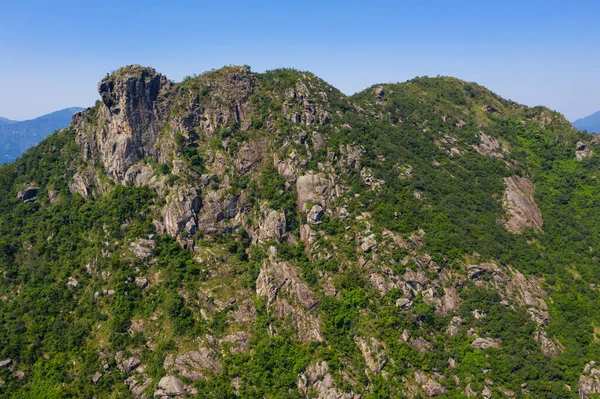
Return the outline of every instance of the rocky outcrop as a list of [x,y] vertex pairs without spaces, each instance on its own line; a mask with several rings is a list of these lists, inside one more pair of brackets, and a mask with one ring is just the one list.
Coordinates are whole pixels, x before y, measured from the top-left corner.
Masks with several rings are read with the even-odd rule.
[[159,381],[157,389],[154,393],[153,398],[175,398],[185,394],[186,390],[184,385],[182,381],[176,377],[172,376],[165,376]]
[[307,204],[319,204],[322,208],[326,208],[330,198],[331,198],[331,182],[319,175],[313,174],[309,174],[298,177],[296,184],[298,199],[298,206],[300,210],[305,211],[307,210]]
[[173,189],[166,199],[167,203],[161,211],[164,229],[173,236],[177,236],[184,231],[190,234],[195,234],[197,226],[197,213],[201,206],[201,201],[195,188],[188,186],[180,186]]
[[254,236],[258,242],[265,242],[271,240],[280,241],[286,230],[286,218],[284,213],[267,208],[263,205],[260,212],[258,224],[258,229]]
[[416,371],[414,376],[415,380],[421,387],[421,388],[426,395],[430,397],[435,397],[440,396],[446,393],[447,389],[439,382],[444,378],[437,373],[431,376],[426,375],[423,371]]
[[372,337],[368,338],[364,337],[359,337],[356,341],[367,365],[368,369],[372,374],[377,375],[383,368],[387,362],[387,358],[384,347],[379,341]]
[[202,346],[198,351],[190,351],[177,356],[169,355],[165,358],[164,365],[165,370],[175,370],[182,376],[188,378],[193,381],[197,381],[202,379],[206,379],[208,373],[215,373],[217,374],[221,372],[221,365],[215,354],[210,350]]
[[481,133],[479,137],[482,142],[477,146],[473,146],[477,152],[484,156],[495,158],[504,158],[504,156],[509,154],[509,150],[501,145],[500,142],[495,139],[494,138],[483,133]]
[[361,395],[351,392],[347,393],[339,390],[335,387],[333,377],[329,372],[327,362],[323,361],[321,362],[313,363],[302,373],[298,377],[297,385],[301,395],[303,398],[328,399],[360,399]]
[[306,283],[300,279],[295,268],[277,257],[276,247],[270,247],[269,259],[264,261],[256,282],[256,292],[258,296],[265,297],[268,310],[273,308],[278,316],[285,318],[289,316],[297,330],[301,341],[323,341],[319,317],[312,311],[318,303],[313,297],[313,293]]
[[580,376],[578,383],[579,399],[590,399],[596,395],[600,395],[600,369],[596,368],[596,361],[592,361],[585,365],[583,375]]
[[84,116],[75,121],[76,126],[79,133],[78,142],[82,148],[85,156],[89,158],[98,157],[104,165],[109,176],[121,181],[127,168],[136,162],[148,156],[158,156],[155,145],[160,131],[164,124],[160,119],[160,111],[156,103],[162,90],[170,88],[171,84],[165,76],[157,73],[154,69],[137,66],[129,66],[121,69],[99,82],[98,91],[102,99],[102,105],[98,111],[100,115],[100,123],[96,126],[88,126]]
[[583,142],[580,141],[576,143],[576,146],[575,153],[577,161],[581,161],[592,156],[593,154],[592,150],[583,143]]
[[513,176],[504,179],[505,190],[503,198],[503,206],[508,214],[508,219],[505,223],[507,230],[514,233],[520,233],[527,228],[532,228],[537,231],[542,231],[543,221],[541,213],[534,199],[535,185],[525,177]]

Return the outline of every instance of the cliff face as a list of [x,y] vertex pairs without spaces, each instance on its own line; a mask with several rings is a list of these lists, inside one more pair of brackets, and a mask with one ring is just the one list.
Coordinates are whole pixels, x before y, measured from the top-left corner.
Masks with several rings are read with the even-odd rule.
[[348,97],[310,73],[284,69],[256,74],[247,67],[226,67],[174,83],[152,69],[129,65],[104,78],[97,87],[102,101],[75,116],[70,128],[51,137],[13,166],[0,170],[1,286],[0,315],[0,377],[11,394],[35,397],[43,386],[60,384],[71,397],[284,397],[355,398],[388,397],[578,397],[598,392],[592,360],[598,348],[595,327],[600,321],[592,306],[600,283],[596,268],[600,219],[595,140],[572,129],[561,116],[543,108],[528,108],[502,99],[480,86],[450,78],[419,78],[402,84],[378,85]]

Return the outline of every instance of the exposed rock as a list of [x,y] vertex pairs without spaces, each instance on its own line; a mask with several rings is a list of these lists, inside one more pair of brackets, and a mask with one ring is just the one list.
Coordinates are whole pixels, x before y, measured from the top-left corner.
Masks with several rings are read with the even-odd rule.
[[459,297],[456,288],[452,287],[444,287],[444,291],[445,293],[442,299],[442,305],[440,313],[446,315],[458,309],[460,305]]
[[78,281],[73,277],[69,277],[68,282],[67,280],[66,287],[69,288],[77,288],[78,284]]
[[539,345],[542,351],[545,355],[552,356],[558,356],[563,348],[560,344],[558,345],[552,340],[548,337],[546,331],[541,330],[534,333],[534,338]]
[[534,199],[535,186],[525,177],[512,176],[504,179],[505,191],[503,198],[503,206],[507,212],[509,217],[505,224],[508,231],[515,233],[521,233],[525,229],[530,227],[537,231],[542,231],[543,221],[540,211]]
[[163,124],[159,122],[159,110],[154,106],[161,90],[171,87],[170,83],[164,75],[157,74],[154,69],[135,66],[130,66],[121,69],[112,75],[107,77],[100,82],[98,90],[104,104],[100,109],[100,125],[92,129],[85,125],[84,117],[76,122],[79,134],[77,140],[86,155],[92,156],[97,155],[103,163],[109,175],[114,179],[122,179],[127,168],[136,162],[148,156],[157,156],[157,150],[155,145]]
[[171,398],[180,396],[185,393],[184,385],[181,380],[176,377],[172,376],[165,376],[159,381],[157,389],[154,393],[154,398]]
[[492,348],[499,349],[500,347],[501,342],[499,339],[485,338],[478,337],[472,342],[471,346],[476,349],[485,349]]
[[95,385],[98,382],[103,375],[102,373],[98,372],[96,372],[91,378],[92,381]]
[[482,396],[487,399],[491,398],[492,394],[493,394],[491,390],[490,390],[488,386],[484,386],[483,390],[482,391]]
[[411,308],[413,304],[409,299],[405,298],[399,298],[396,302],[396,306],[401,309],[406,310]]
[[586,146],[583,142],[579,141],[576,144],[576,148],[575,152],[577,161],[581,161],[592,156],[593,153],[591,149]]
[[215,354],[210,350],[202,346],[198,351],[190,351],[175,357],[170,355],[165,358],[164,367],[167,370],[176,369],[181,375],[194,381],[197,381],[201,379],[206,379],[207,372],[211,372],[217,374],[221,372],[221,365]]
[[306,211],[307,209],[306,204],[318,204],[325,208],[330,197],[330,189],[331,185],[329,181],[319,175],[312,174],[309,174],[298,177],[296,184],[298,199],[298,206],[301,211]]
[[[305,282],[300,279],[295,268],[278,258],[275,248],[271,246],[269,260],[265,260],[256,281],[256,294],[267,298],[267,310],[274,308],[278,316],[284,318],[290,317],[293,324],[296,328],[301,341],[324,341],[318,315],[311,311],[317,304],[313,297],[313,293]],[[291,304],[287,299],[281,297],[279,293],[287,293],[295,303]]]
[[[415,371],[415,381],[420,384],[421,388],[426,395],[431,397],[440,396],[446,393],[447,389],[442,385],[438,382],[434,376],[428,376],[424,373],[420,371]],[[439,379],[441,379],[444,377],[439,376],[435,376]]]
[[141,288],[146,288],[148,285],[148,281],[146,278],[142,277],[136,277],[135,280],[136,285]]
[[324,213],[323,209],[320,205],[316,204],[314,206],[313,205],[307,215],[307,222],[310,224],[319,224]]
[[357,343],[362,353],[368,368],[373,374],[377,375],[383,368],[387,362],[387,357],[384,349],[381,343],[372,337],[370,338],[361,337],[357,339]]
[[370,252],[376,247],[377,243],[375,236],[375,234],[370,234],[362,239],[362,241],[360,245],[361,250],[364,252]]
[[34,201],[36,196],[37,196],[39,190],[36,186],[32,185],[26,187],[19,191],[17,195],[17,199],[21,201],[28,202]]
[[481,142],[478,146],[473,146],[480,154],[486,156],[496,158],[502,158],[509,153],[508,149],[502,147],[500,143],[494,138],[483,133],[479,135]]
[[326,362],[322,361],[322,362],[313,363],[302,373],[298,377],[297,385],[303,398],[328,399],[360,399],[360,395],[351,392],[347,393],[338,390],[334,385],[334,380],[332,376],[328,371],[328,366]]
[[122,372],[127,373],[131,372],[141,364],[141,360],[136,357],[130,357],[126,359],[123,359],[123,352],[118,352],[115,356],[115,361],[116,359],[117,366]]
[[152,255],[152,253],[156,246],[155,240],[145,239],[141,239],[141,238],[131,243],[131,250],[138,258],[143,259],[148,257]]
[[258,230],[256,234],[256,239],[261,242],[272,240],[280,241],[282,237],[285,233],[287,224],[285,214],[268,208],[263,207],[260,214],[260,218],[258,222]]
[[5,368],[12,366],[13,362],[12,359],[6,359],[2,361],[0,361],[0,369]]
[[163,223],[165,230],[174,237],[178,236],[181,232],[185,231],[190,234],[194,234],[197,226],[197,219],[196,212],[200,209],[201,203],[200,198],[194,188],[189,186],[185,187],[180,186],[173,189],[167,197],[167,204],[162,208]]
[[592,395],[596,394],[600,394],[600,370],[595,367],[596,363],[595,361],[591,361],[585,366],[583,375],[580,376],[578,383],[579,399],[588,399],[595,396]]
[[464,323],[463,319],[457,316],[456,316],[452,318],[446,331],[447,334],[451,336],[455,336],[459,334],[460,334],[460,326],[464,324]]
[[478,393],[471,388],[471,384],[469,382],[465,388],[464,393],[466,397],[476,397]]
[[248,350],[248,346],[249,340],[248,336],[245,332],[238,331],[227,336],[218,342],[220,345],[224,345],[228,346],[230,352],[234,354],[239,353],[243,353]]
[[421,337],[419,337],[410,342],[410,346],[414,348],[418,352],[424,354],[422,353],[430,352],[432,348],[431,349],[431,344],[425,339]]
[[324,146],[324,139],[323,135],[317,132],[313,132],[312,137],[312,142],[314,150],[317,151]]

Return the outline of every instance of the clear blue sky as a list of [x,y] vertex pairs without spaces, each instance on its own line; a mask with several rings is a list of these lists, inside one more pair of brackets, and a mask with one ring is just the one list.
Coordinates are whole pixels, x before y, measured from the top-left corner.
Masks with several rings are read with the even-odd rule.
[[177,81],[188,75],[231,64],[248,64],[257,72],[284,66],[313,72],[349,95],[376,83],[403,81],[419,76],[449,75],[483,84],[504,97],[529,105],[546,105],[574,119],[600,110],[600,1],[513,0],[495,1],[293,1],[169,1],[140,1],[0,0],[0,116],[16,119],[25,119],[69,106],[91,106],[97,98],[96,83],[107,73],[123,65],[134,63],[151,66]]

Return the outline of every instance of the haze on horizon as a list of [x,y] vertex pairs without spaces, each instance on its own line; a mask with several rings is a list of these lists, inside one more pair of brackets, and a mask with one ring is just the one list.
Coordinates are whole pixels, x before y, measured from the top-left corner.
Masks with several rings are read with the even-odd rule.
[[600,110],[600,80],[598,76],[600,29],[596,23],[600,14],[600,3],[592,1],[569,2],[557,1],[508,1],[497,3],[461,1],[402,2],[384,1],[380,2],[334,1],[326,3],[310,0],[303,3],[283,4],[273,1],[251,2],[231,1],[225,6],[211,2],[182,1],[166,4],[157,1],[105,2],[84,3],[72,1],[52,2],[26,0],[21,2],[3,2],[0,17],[0,74],[0,116],[15,120],[29,119],[60,109],[75,106],[91,106],[99,98],[95,85],[108,72],[132,63],[153,67],[176,82],[189,75],[231,64],[247,64],[255,71],[286,67],[311,71],[349,95],[377,83],[404,81],[417,76],[447,75],[482,84],[502,96],[530,106],[543,105],[561,112],[571,121]]

